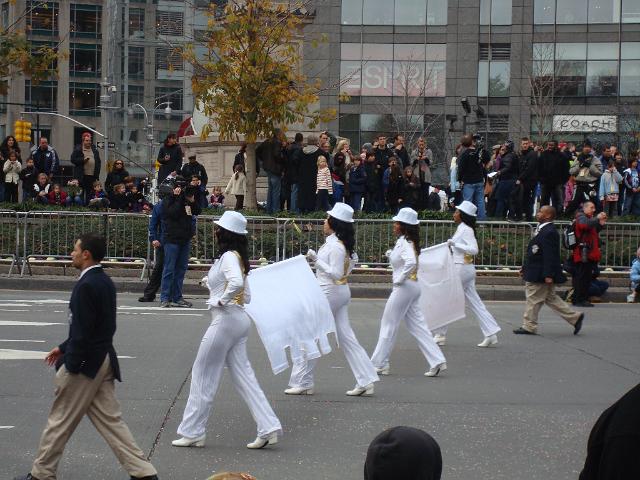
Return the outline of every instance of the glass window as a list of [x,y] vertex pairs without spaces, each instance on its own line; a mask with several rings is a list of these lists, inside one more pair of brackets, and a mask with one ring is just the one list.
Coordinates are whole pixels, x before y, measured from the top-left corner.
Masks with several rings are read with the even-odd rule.
[[539,61],[553,61],[554,57],[555,45],[552,43],[534,43],[533,46],[533,59]]
[[[128,85],[128,99],[126,104],[124,98],[124,91],[122,94],[122,104],[126,105],[139,104],[144,106],[144,86],[138,85]],[[135,114],[140,114],[139,110],[134,110]]]
[[425,68],[425,91],[424,96],[429,97],[444,97],[446,94],[446,62],[431,62],[427,61]]
[[620,96],[640,96],[640,60],[625,60],[621,62],[620,75]]
[[100,89],[100,84],[93,84],[75,83],[71,82],[69,85],[70,92],[69,97],[69,109],[71,114],[80,115],[92,115],[96,116],[100,114],[98,107],[99,103]]
[[622,0],[622,23],[640,23],[640,0]]
[[394,21],[394,5],[393,1],[385,0],[363,0],[363,24],[368,25],[392,25]]
[[394,44],[394,60],[401,60],[414,61],[425,60],[425,44]]
[[360,128],[360,116],[357,114],[345,114],[340,116],[339,121],[339,129],[342,131],[358,131]]
[[341,43],[341,60],[355,60],[360,61],[362,58],[362,45],[359,43]]
[[57,82],[53,81],[44,81],[36,84],[32,84],[30,79],[25,79],[25,101],[27,110],[44,110],[55,111],[57,108]]
[[589,23],[618,23],[620,20],[620,0],[589,0],[589,17],[588,19]]
[[447,25],[448,21],[448,0],[428,0],[427,9],[427,25]]
[[342,0],[342,24],[349,25],[362,25],[362,0]]
[[2,28],[7,29],[9,25],[9,3],[6,3],[6,2],[1,4],[0,10],[1,22]]
[[[392,115],[372,114],[360,114],[360,127],[361,131],[374,133],[374,135],[380,132],[384,133],[391,131],[393,124],[393,119]],[[371,135],[366,135],[365,138],[374,137]]]
[[414,97],[423,96],[426,89],[425,82],[429,75],[425,70],[425,62],[417,62],[405,60],[403,61],[395,61],[393,64],[393,96],[402,97]]
[[556,23],[561,24],[587,24],[588,0],[557,0],[557,6]]
[[512,25],[512,0],[481,0],[480,5],[480,24],[483,25]]
[[561,60],[556,62],[555,71],[555,92],[556,96],[565,96],[572,97],[585,95],[586,83],[586,61]]
[[442,61],[446,60],[446,44],[426,44],[426,60],[438,61]]
[[489,61],[480,61],[478,69],[478,90],[477,95],[480,97],[487,97],[489,89],[488,83],[489,73]]
[[534,24],[551,24],[555,23],[556,0],[535,0],[534,9]]
[[[155,87],[155,106],[165,102],[171,102],[171,108],[174,110],[183,110],[183,89],[179,87]],[[164,117],[164,113],[162,107],[156,111],[156,115]]]
[[393,60],[393,44],[366,44],[366,43],[362,45],[362,59],[367,60]]
[[[27,30],[34,35],[58,35],[58,15],[59,7],[57,2],[51,2],[29,1],[27,5],[28,7],[26,18],[27,26]],[[7,4],[2,4],[9,6],[8,2]]]
[[340,77],[342,85],[341,88],[341,92],[345,93],[351,96],[361,96],[361,78],[362,74],[360,61],[355,61],[341,60]]
[[588,43],[588,60],[617,60],[619,53],[619,43]]
[[640,59],[640,42],[621,42],[621,59]]
[[140,79],[144,78],[144,61],[145,47],[129,47],[128,68],[129,78],[135,78]]
[[70,48],[69,67],[70,75],[75,76],[81,76],[96,77],[100,75],[101,71],[101,55],[100,46],[88,44],[80,44],[72,43]]
[[395,25],[425,25],[426,21],[427,0],[395,0]]
[[[50,48],[56,52],[59,51],[57,42],[29,41],[29,47],[30,55],[34,57],[42,56],[46,51],[48,54]],[[48,68],[48,69],[52,71],[52,74],[56,74],[54,72],[57,68],[58,65],[56,57],[51,63]]]
[[70,4],[71,11],[70,28],[72,37],[84,37],[97,38],[101,37],[101,29],[102,25],[101,20],[101,14],[102,10],[101,6],[91,5],[84,5]]
[[144,10],[137,8],[129,8],[129,36],[135,38],[144,38]]
[[587,95],[592,96],[616,96],[618,91],[618,61],[587,61]]
[[510,62],[492,61],[491,60],[489,70],[489,97],[509,97],[510,75]]
[[362,68],[362,96],[392,96],[393,62],[389,61],[371,61],[364,64]]
[[556,46],[556,60],[585,60],[587,57],[587,43],[558,43]]
[[158,35],[175,36],[183,36],[184,32],[184,13],[180,11],[168,11],[156,10],[156,30]]

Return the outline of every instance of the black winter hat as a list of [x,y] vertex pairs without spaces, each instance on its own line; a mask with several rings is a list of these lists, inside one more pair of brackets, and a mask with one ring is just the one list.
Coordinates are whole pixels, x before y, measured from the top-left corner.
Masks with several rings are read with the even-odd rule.
[[399,426],[384,431],[373,440],[368,449],[364,469],[364,480],[440,480],[442,469],[442,459],[440,447],[433,437],[421,430],[411,427]]
[[583,144],[583,147],[588,147],[592,148],[592,144],[591,140],[587,138],[587,140],[586,138]]

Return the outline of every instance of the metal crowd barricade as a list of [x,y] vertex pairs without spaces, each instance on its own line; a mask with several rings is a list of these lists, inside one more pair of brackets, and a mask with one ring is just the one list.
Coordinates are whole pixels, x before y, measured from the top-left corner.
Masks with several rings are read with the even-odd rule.
[[11,276],[14,268],[18,263],[20,255],[19,247],[20,243],[20,218],[17,212],[10,210],[0,210],[0,261],[5,262],[10,262],[8,276]]
[[90,212],[32,211],[25,215],[23,225],[23,253],[21,275],[22,277],[27,269],[32,275],[31,266],[35,264],[68,266],[74,243],[80,235],[93,232],[103,235],[107,242],[107,250],[104,264],[142,266],[141,279],[146,271],[149,252],[148,241],[148,219],[147,215],[114,213]]
[[627,270],[631,265],[632,260],[636,257],[637,250],[640,246],[640,222],[636,223],[608,223],[600,232],[602,258],[600,262],[600,268],[610,268],[616,270]]

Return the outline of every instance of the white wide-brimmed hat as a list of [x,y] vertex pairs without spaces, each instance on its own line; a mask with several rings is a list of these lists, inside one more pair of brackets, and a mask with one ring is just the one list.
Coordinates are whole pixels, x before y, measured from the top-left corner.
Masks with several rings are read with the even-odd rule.
[[214,221],[215,224],[231,232],[238,234],[245,235],[248,233],[246,229],[247,221],[245,217],[240,213],[236,211],[225,211],[218,221]]
[[411,208],[406,207],[399,210],[396,216],[392,217],[393,221],[399,222],[410,225],[419,225],[418,215],[416,211]]
[[354,211],[352,207],[346,204],[341,202],[337,202],[330,211],[326,212],[331,216],[338,220],[348,223],[354,223],[353,217]]
[[462,212],[466,214],[471,216],[476,217],[477,213],[477,207],[472,202],[464,200],[460,205],[459,204],[456,208]]

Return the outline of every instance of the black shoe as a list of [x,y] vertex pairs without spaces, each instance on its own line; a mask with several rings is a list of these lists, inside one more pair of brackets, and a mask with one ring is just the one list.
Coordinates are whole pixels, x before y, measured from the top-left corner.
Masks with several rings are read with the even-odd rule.
[[515,334],[530,335],[536,335],[536,333],[527,330],[522,327],[518,327],[520,328],[513,330],[514,335]]
[[573,334],[576,335],[579,333],[582,327],[583,321],[585,316],[582,312],[576,323],[574,326],[574,330]]
[[587,301],[580,301],[582,302],[577,302],[573,304],[574,306],[581,307],[591,307],[595,306],[591,303]]
[[33,477],[29,472],[27,475],[16,477],[14,477],[14,480],[39,480],[35,477]]
[[145,303],[149,302],[153,302],[155,301],[155,297],[151,297],[143,296],[141,297],[139,297],[138,301],[141,302],[145,302]]
[[131,480],[158,480],[158,476],[156,475],[150,475],[152,476],[139,477],[135,477],[131,476],[130,479]]

